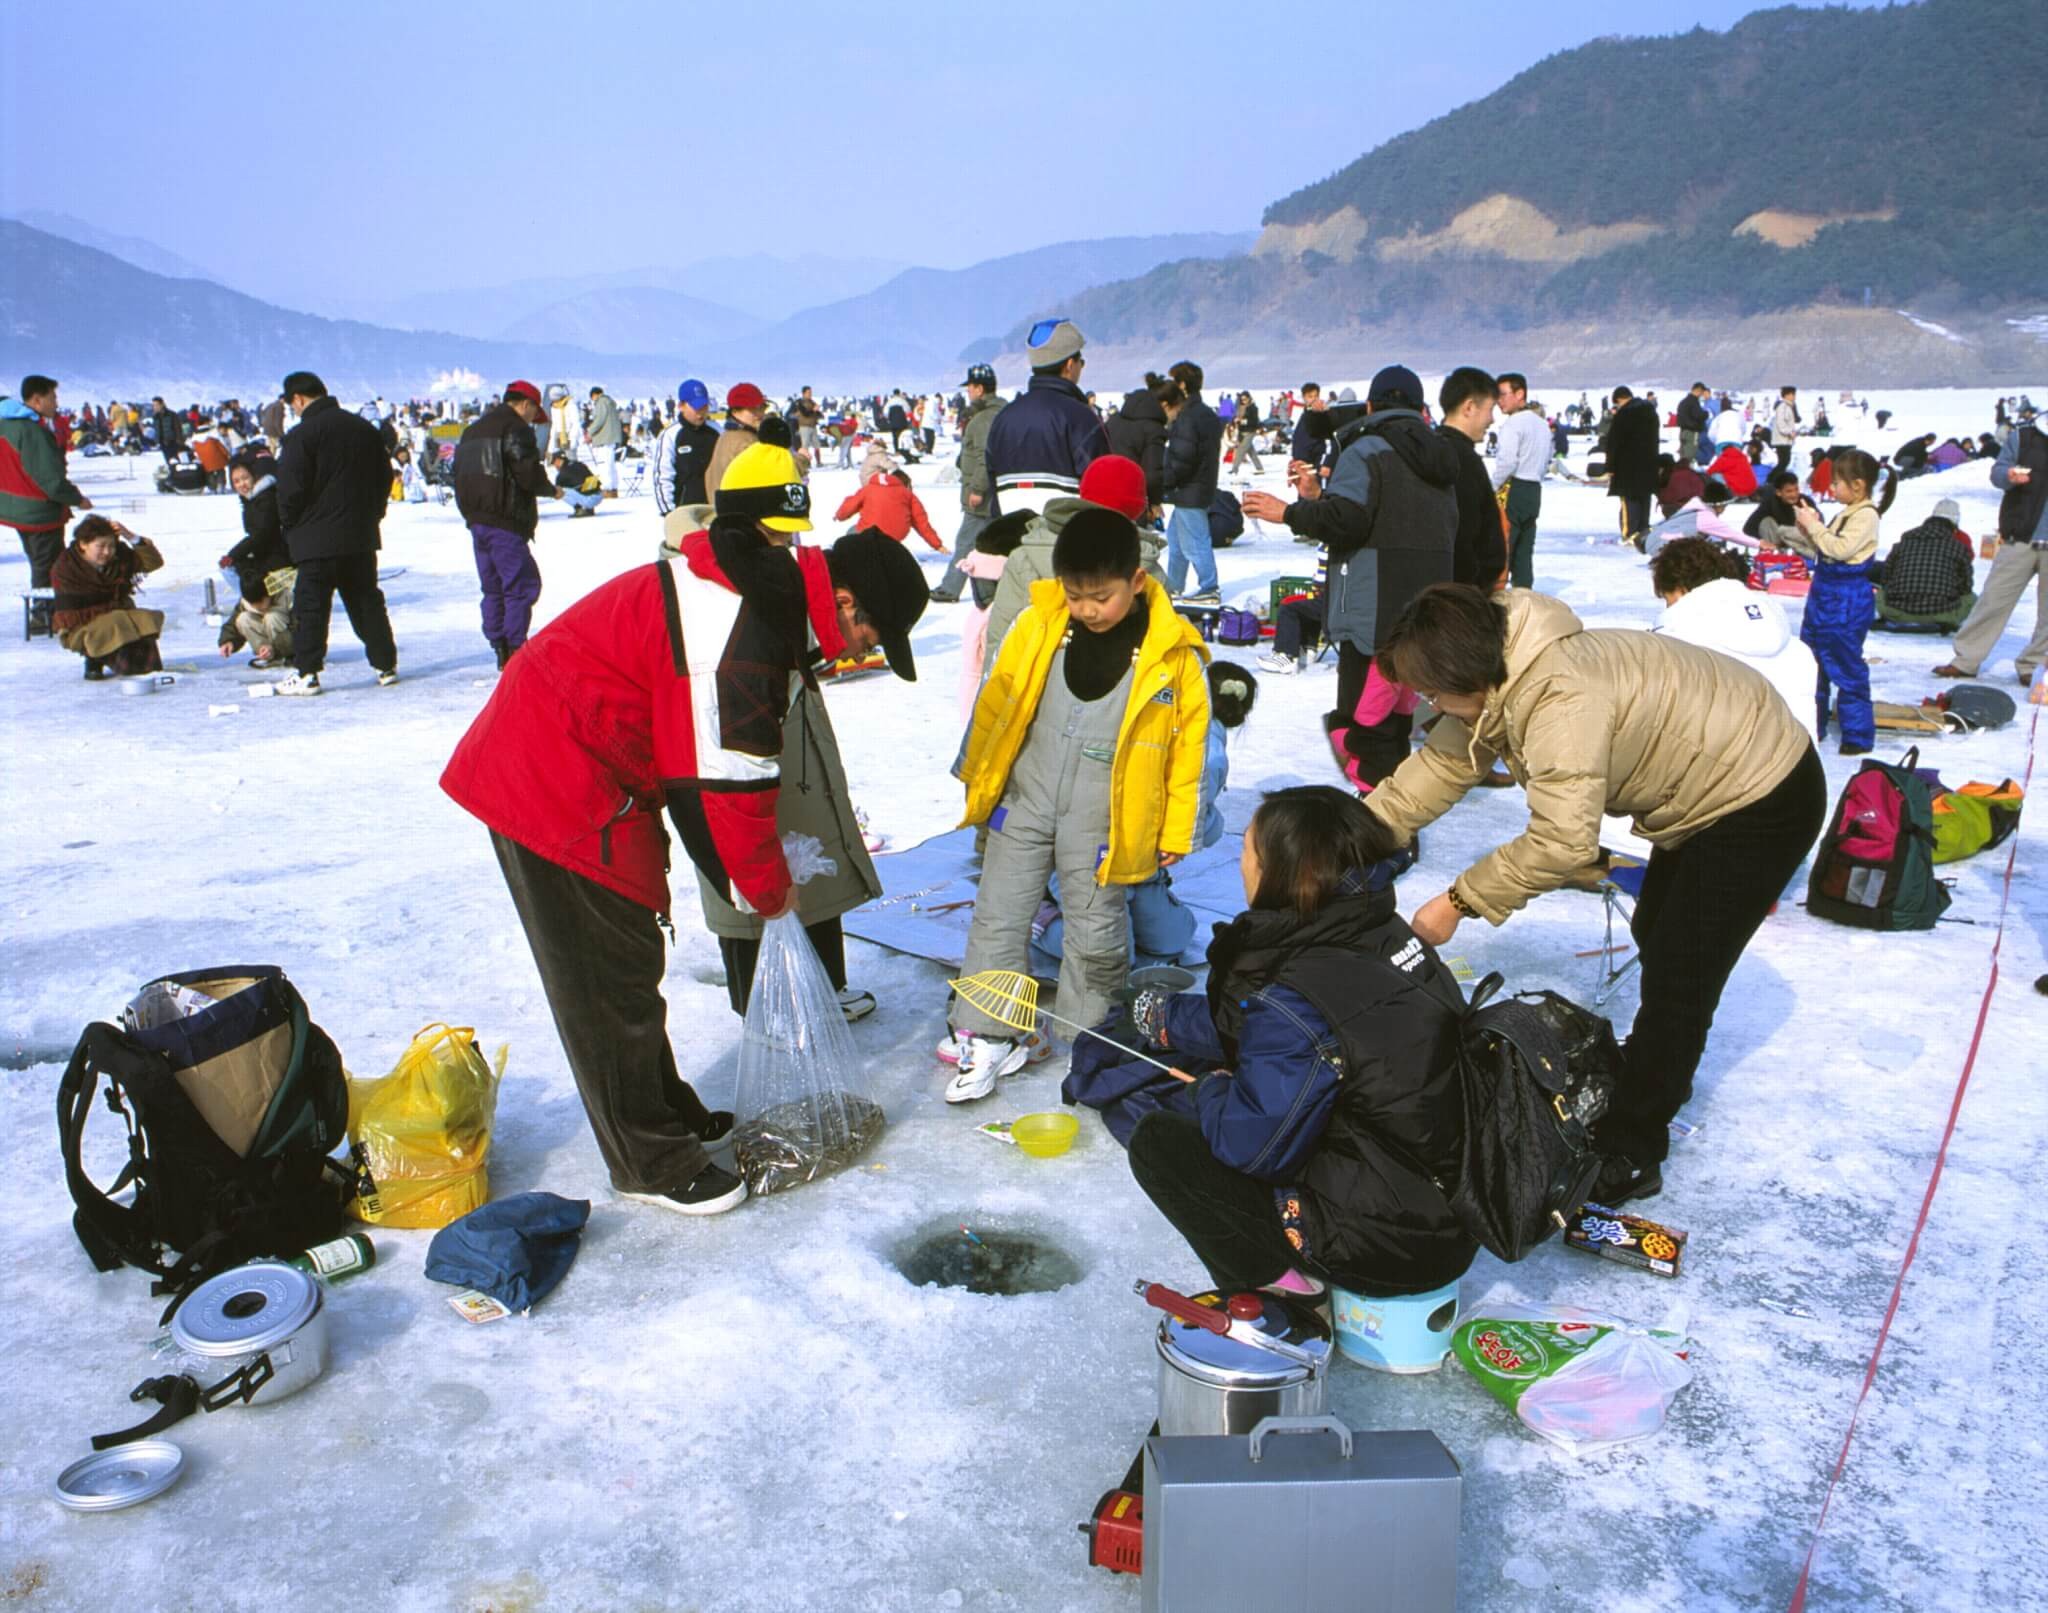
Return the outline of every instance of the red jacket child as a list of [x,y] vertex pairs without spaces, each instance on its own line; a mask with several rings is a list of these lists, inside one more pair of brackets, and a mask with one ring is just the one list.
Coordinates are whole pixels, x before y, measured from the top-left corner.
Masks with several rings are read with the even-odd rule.
[[847,497],[837,509],[835,518],[840,520],[857,519],[862,528],[875,528],[901,543],[914,527],[934,551],[944,548],[933,529],[924,506],[908,483],[887,472],[878,474]]

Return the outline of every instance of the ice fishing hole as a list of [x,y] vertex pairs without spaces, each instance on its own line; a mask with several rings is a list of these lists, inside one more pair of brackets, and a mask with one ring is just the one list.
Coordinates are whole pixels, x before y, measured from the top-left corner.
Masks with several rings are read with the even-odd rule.
[[912,1285],[957,1288],[978,1294],[1004,1297],[1056,1291],[1079,1281],[1084,1274],[1079,1262],[1040,1233],[1026,1230],[978,1227],[969,1218],[971,1237],[958,1220],[920,1230],[899,1243],[891,1258],[897,1269]]

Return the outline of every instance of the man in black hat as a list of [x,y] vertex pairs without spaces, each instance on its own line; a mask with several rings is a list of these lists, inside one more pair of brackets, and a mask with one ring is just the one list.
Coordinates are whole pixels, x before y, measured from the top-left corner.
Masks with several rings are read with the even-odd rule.
[[[880,892],[845,797],[844,775],[828,775],[819,747],[828,736],[815,672],[843,653],[881,648],[898,677],[915,678],[909,634],[928,602],[918,562],[885,534],[855,532],[826,549],[784,547],[790,532],[809,528],[809,496],[785,451],[759,447],[789,467],[781,481],[721,489],[712,526],[683,538],[679,553],[605,582],[541,630],[514,656],[442,774],[443,790],[486,825],[615,1191],[689,1215],[715,1214],[743,1203],[746,1185],[706,1153],[732,1126],[731,1114],[710,1112],[678,1072],[661,991],[668,956],[662,929],[671,905],[664,808],[708,898],[743,923],[722,938],[734,1007],[744,1009],[760,921],[799,905],[836,986],[845,986],[837,915]],[[837,822],[827,855],[859,853],[861,873],[795,884],[779,837],[810,814]],[[849,902],[838,880],[861,892]]]
[[1361,710],[1379,640],[1415,596],[1433,583],[1453,581],[1458,520],[1456,453],[1424,420],[1422,384],[1411,369],[1392,364],[1373,377],[1365,416],[1341,428],[1332,440],[1333,464],[1327,484],[1298,460],[1292,468],[1298,500],[1284,505],[1272,493],[1250,492],[1241,502],[1246,517],[1277,521],[1325,546],[1329,574],[1323,632],[1340,646],[1337,705],[1324,721],[1348,779],[1369,790],[1407,757],[1413,717],[1382,699]]
[[[990,523],[995,498],[987,451],[990,430],[997,414],[1004,406],[992,366],[980,362],[969,367],[964,385],[967,406],[961,417],[960,448],[955,462],[959,471],[962,515],[955,537],[951,563],[930,598],[943,604],[957,601],[967,580],[959,563],[973,551],[977,537]],[[977,603],[986,603],[993,595],[993,584],[975,583]]]

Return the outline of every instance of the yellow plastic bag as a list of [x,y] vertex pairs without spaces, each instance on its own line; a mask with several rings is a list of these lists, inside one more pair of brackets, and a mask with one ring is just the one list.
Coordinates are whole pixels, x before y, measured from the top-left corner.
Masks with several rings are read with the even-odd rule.
[[401,1228],[440,1228],[488,1201],[487,1160],[496,1096],[509,1048],[501,1045],[492,1064],[485,1063],[472,1029],[433,1024],[421,1030],[388,1076],[373,1080],[350,1080],[349,1132],[357,1187],[350,1213],[363,1222]]

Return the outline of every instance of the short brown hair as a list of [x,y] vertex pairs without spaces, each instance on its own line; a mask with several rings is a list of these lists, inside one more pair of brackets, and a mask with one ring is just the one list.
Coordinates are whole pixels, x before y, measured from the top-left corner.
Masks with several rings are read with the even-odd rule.
[[1697,537],[1683,537],[1669,541],[1660,548],[1651,563],[1653,590],[1661,596],[1677,591],[1687,592],[1716,580],[1727,579],[1747,582],[1750,567],[1743,557],[1708,539]]
[[1345,890],[1348,875],[1360,874],[1400,849],[1394,835],[1351,793],[1326,784],[1292,787],[1266,794],[1247,830],[1260,864],[1260,880],[1251,904],[1255,910],[1290,910],[1305,920]]
[[72,529],[72,542],[80,544],[102,536],[118,536],[114,523],[106,517],[96,514],[89,514],[82,517]]
[[1412,600],[1380,643],[1378,655],[1392,670],[1396,682],[1431,693],[1482,694],[1506,682],[1506,614],[1486,593],[1468,584],[1442,583],[1427,587]]

